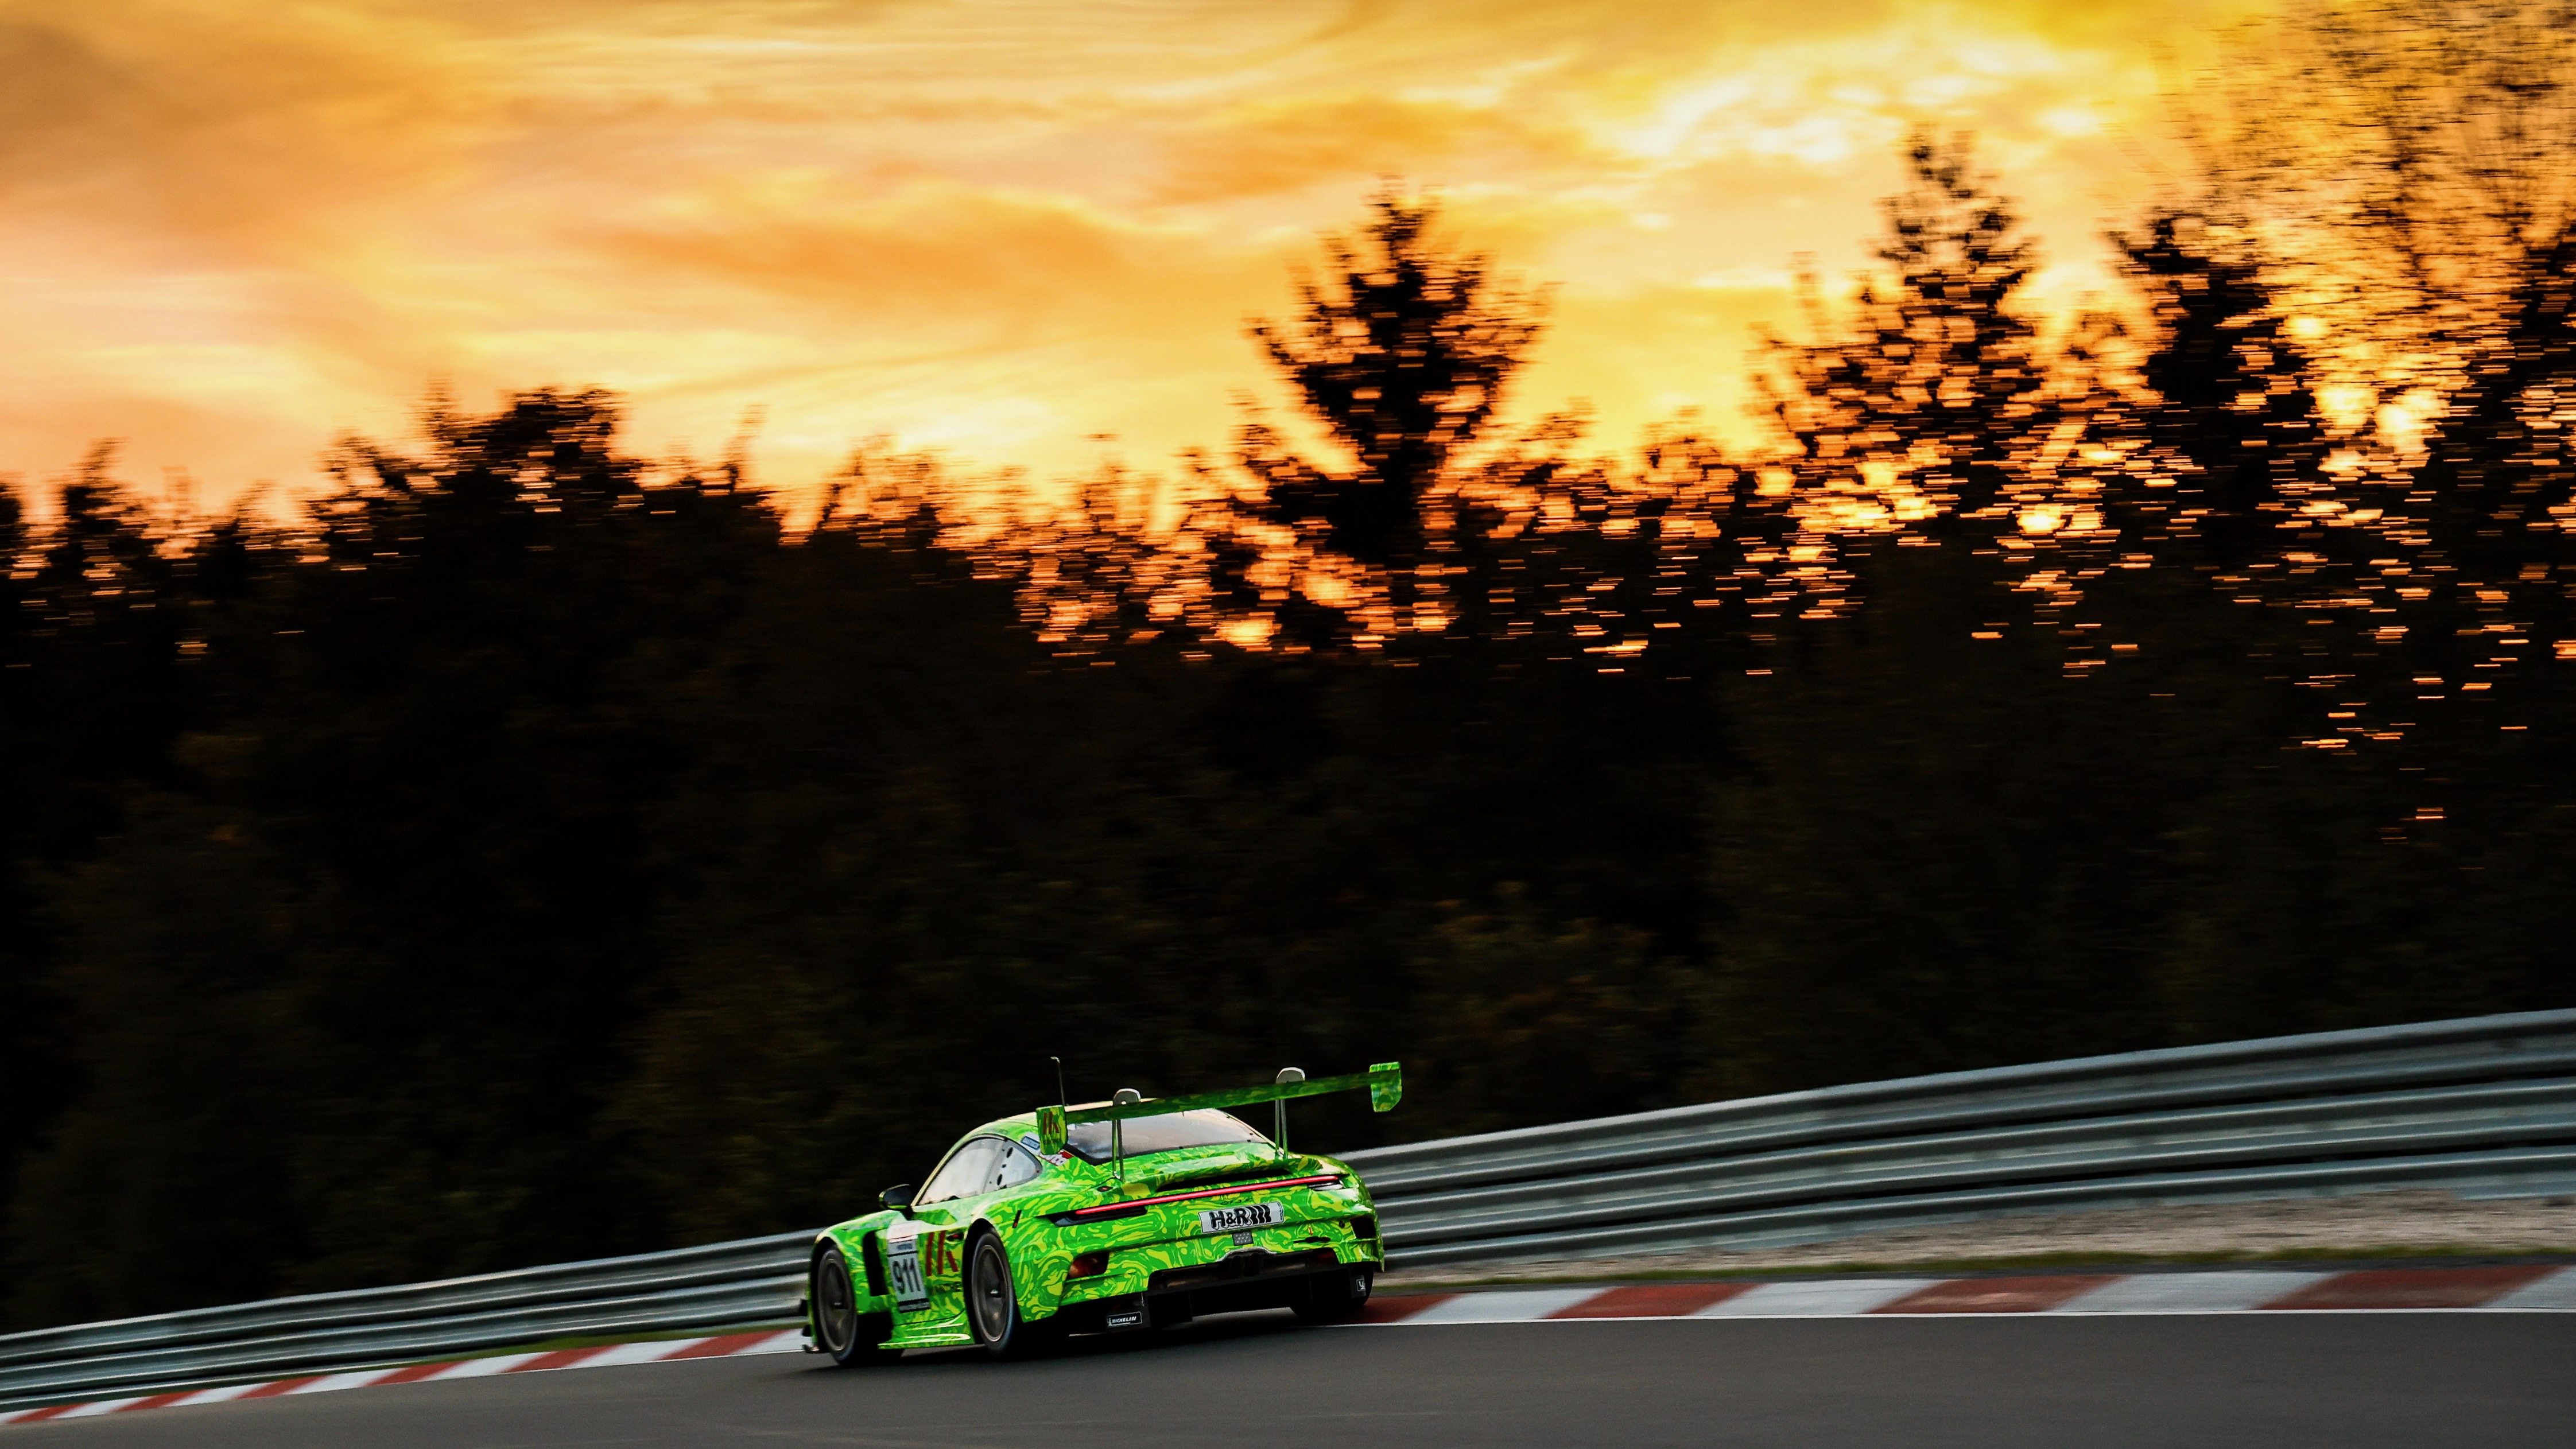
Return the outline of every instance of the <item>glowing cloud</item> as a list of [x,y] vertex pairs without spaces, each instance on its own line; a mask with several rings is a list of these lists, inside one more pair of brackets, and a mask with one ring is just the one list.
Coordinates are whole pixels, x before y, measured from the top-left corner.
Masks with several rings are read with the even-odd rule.
[[217,502],[257,478],[310,482],[319,448],[342,428],[396,434],[433,378],[473,405],[508,387],[601,383],[630,395],[638,446],[718,450],[750,407],[767,417],[755,458],[773,483],[810,485],[867,434],[945,447],[976,463],[1071,472],[1111,452],[1143,467],[1227,437],[1238,392],[1273,397],[1240,324],[1289,305],[1286,272],[1387,173],[1446,189],[1454,234],[1559,292],[1555,326],[1517,396],[1525,414],[1588,399],[1609,443],[1688,405],[1734,432],[1748,324],[1785,320],[1790,257],[1812,252],[1829,275],[1859,264],[1898,135],[1917,122],[1973,128],[2051,246],[2050,294],[2101,284],[2096,234],[2141,183],[2133,137],[2153,123],[2159,78],[2151,49],[2243,9],[1874,3],[1235,3],[1231,0],[954,0],[950,3],[321,0],[287,9],[170,0],[0,4],[8,125],[0,130],[0,467],[59,470],[95,437],[127,438],[131,473],[187,468]]

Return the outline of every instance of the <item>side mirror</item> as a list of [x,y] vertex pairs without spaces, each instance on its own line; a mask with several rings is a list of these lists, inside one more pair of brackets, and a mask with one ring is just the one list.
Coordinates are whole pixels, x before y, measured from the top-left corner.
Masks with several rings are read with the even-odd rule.
[[891,1187],[880,1193],[879,1200],[882,1207],[901,1210],[909,1217],[915,1194],[914,1185],[904,1184]]

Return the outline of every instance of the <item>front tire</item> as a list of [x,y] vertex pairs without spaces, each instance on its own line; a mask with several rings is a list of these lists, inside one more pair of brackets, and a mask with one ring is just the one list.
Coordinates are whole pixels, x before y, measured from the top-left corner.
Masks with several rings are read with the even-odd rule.
[[817,1346],[843,1368],[882,1364],[898,1357],[881,1349],[892,1328],[888,1315],[861,1313],[848,1263],[837,1246],[827,1244],[816,1252],[809,1276],[808,1297],[813,1333]]
[[1009,1359],[1032,1357],[1053,1347],[1062,1336],[1060,1319],[1030,1323],[1021,1315],[1007,1251],[998,1234],[988,1230],[977,1234],[969,1248],[966,1286],[969,1326],[975,1338],[994,1358]]

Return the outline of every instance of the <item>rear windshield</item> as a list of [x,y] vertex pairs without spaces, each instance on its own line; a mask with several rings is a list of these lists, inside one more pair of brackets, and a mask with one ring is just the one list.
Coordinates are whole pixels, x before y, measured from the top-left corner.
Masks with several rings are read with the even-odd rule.
[[[1269,1139],[1226,1112],[1208,1109],[1130,1119],[1120,1124],[1123,1134],[1123,1153],[1129,1157],[1190,1147],[1266,1143]],[[1070,1127],[1067,1135],[1069,1148],[1095,1164],[1110,1160],[1112,1145],[1110,1123],[1084,1123]]]

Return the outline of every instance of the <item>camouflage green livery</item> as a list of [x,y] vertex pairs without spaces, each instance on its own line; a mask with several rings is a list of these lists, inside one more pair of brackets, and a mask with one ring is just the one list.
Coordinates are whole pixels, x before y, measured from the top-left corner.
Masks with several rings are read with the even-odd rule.
[[888,1189],[885,1209],[835,1224],[816,1237],[809,1274],[807,1327],[816,1347],[847,1365],[891,1359],[900,1348],[982,1344],[1000,1356],[1018,1356],[1070,1332],[1143,1329],[1219,1312],[1283,1306],[1314,1322],[1349,1317],[1363,1306],[1384,1256],[1369,1190],[1352,1169],[1336,1159],[1295,1152],[1223,1110],[1335,1091],[1368,1090],[1374,1110],[1388,1111],[1401,1096],[1400,1069],[1386,1063],[1354,1076],[1309,1081],[1292,1069],[1269,1087],[1158,1100],[1123,1091],[1113,1103],[1046,1108],[984,1124],[959,1139],[920,1189]]

